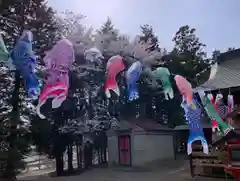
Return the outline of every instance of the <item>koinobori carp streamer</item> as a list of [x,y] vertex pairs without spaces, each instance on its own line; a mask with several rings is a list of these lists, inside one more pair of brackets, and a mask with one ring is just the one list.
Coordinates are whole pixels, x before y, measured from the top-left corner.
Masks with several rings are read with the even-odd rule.
[[0,61],[6,62],[7,61],[9,57],[9,53],[6,47],[1,34],[0,32]]
[[20,38],[14,48],[10,55],[10,57],[13,61],[13,63],[16,68],[20,73],[23,78],[25,86],[27,90],[29,97],[36,98],[37,98],[39,91],[39,83],[34,71],[35,69],[36,62],[36,58],[33,52],[32,47],[32,36],[33,38],[32,32],[28,30],[24,30],[21,37]]
[[125,69],[125,64],[124,66],[123,58],[119,55],[117,55],[110,58],[107,63],[107,79],[105,85],[105,93],[108,99],[109,98],[111,97],[110,90],[111,90],[117,94],[119,97],[120,95],[120,91],[117,82],[116,77],[119,73]]
[[202,144],[203,148],[203,152],[207,155],[209,151],[208,146],[206,139],[204,135],[203,129],[201,123],[201,115],[202,111],[200,107],[198,105],[196,100],[194,98],[193,100],[193,104],[195,104],[195,109],[193,109],[193,107],[191,105],[187,104],[186,98],[183,95],[183,100],[181,104],[181,107],[184,109],[185,113],[186,121],[188,122],[189,128],[189,134],[187,148],[188,155],[192,153],[192,143],[195,141],[200,140]]
[[[217,120],[211,120],[212,124],[212,131],[214,132],[217,131],[215,130],[220,131],[218,124],[216,121]],[[213,95],[210,93],[208,93],[207,96],[208,98],[211,102],[216,110],[217,110],[217,104],[216,106],[215,101]]]
[[172,99],[174,98],[174,94],[170,80],[170,73],[168,69],[163,67],[158,67],[154,72],[153,70],[153,74],[155,78],[161,80],[162,86],[164,91],[165,99],[167,100]]
[[187,104],[192,105],[194,109],[195,104],[193,102],[193,92],[192,85],[183,77],[179,75],[176,75],[174,78],[178,89],[182,96],[183,95],[185,97]]
[[45,117],[40,111],[41,106],[50,98],[53,98],[52,103],[52,108],[56,108],[60,107],[62,103],[66,100],[68,94],[69,80],[68,72],[71,67],[72,67],[72,63],[74,62],[74,51],[72,43],[68,40],[66,39],[62,39],[53,47],[51,51],[47,52],[47,54],[44,59],[45,65],[46,65],[47,79],[46,79],[44,87],[40,95],[39,101],[37,107],[37,112],[40,118],[44,119]]
[[5,66],[9,68],[9,70],[16,70],[16,68],[14,67],[12,58],[10,56],[5,44],[1,34],[0,32],[0,62]]
[[216,109],[215,109],[213,105],[207,96],[204,91],[199,91],[198,93],[199,95],[204,108],[208,116],[211,120],[215,120],[217,123],[219,127],[219,128],[223,134],[224,136],[228,134],[232,129],[233,131],[233,128],[223,121]]
[[128,95],[128,99],[131,101],[139,98],[139,94],[137,85],[137,81],[138,81],[143,70],[141,62],[137,61],[133,63],[126,72],[126,80]]

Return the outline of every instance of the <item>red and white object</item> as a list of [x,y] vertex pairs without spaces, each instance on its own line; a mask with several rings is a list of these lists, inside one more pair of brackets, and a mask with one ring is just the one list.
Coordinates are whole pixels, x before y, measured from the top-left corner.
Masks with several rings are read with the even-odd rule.
[[117,55],[110,58],[107,63],[107,79],[105,85],[105,93],[108,99],[109,98],[111,97],[110,90],[111,90],[117,94],[119,97],[120,95],[120,91],[117,82],[116,77],[119,73],[125,69],[125,66],[123,62],[123,58],[119,55]]
[[[211,120],[212,124],[212,131],[215,132],[217,131],[215,130],[220,131],[218,123],[217,124],[216,120]],[[217,110],[217,105],[215,103],[213,95],[212,95],[210,92],[207,96],[213,105],[216,110]]]

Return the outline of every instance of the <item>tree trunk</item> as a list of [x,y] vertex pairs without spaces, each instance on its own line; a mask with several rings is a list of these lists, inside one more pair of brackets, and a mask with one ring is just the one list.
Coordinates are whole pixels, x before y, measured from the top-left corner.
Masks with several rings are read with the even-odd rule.
[[100,148],[101,158],[101,164],[104,163],[104,151],[103,147]]
[[90,168],[88,167],[92,166],[93,152],[93,147],[91,143],[87,143],[84,148],[84,159],[85,169]]
[[76,150],[77,160],[77,164],[78,168],[81,168],[80,165],[81,167],[80,162],[80,149],[78,143],[76,145]]
[[103,150],[104,163],[107,163],[107,150],[105,146]]
[[68,156],[68,172],[72,172],[73,170],[73,162],[72,164],[73,160],[73,153],[72,144],[69,144],[68,147],[68,152],[67,150]]
[[99,147],[96,151],[97,151],[98,159],[98,164],[101,164],[101,151]]
[[77,160],[78,168],[80,168],[81,170],[82,166],[82,152],[81,145],[78,144],[77,147]]
[[93,145],[91,142],[89,152],[89,165],[92,166],[93,164]]
[[64,162],[62,161],[64,161],[63,157],[63,153],[60,152],[62,151],[57,151],[56,158],[55,157],[56,161],[56,172],[57,176],[61,176],[63,174]]
[[19,122],[19,91],[21,82],[20,77],[20,73],[21,72],[17,71],[15,73],[15,84],[12,96],[12,106],[13,106],[12,110],[12,114],[10,131],[11,135],[9,137],[9,142],[8,159],[7,164],[5,167],[5,169],[2,174],[4,178],[7,178],[12,180],[16,179],[16,168],[15,166],[19,164],[15,162],[21,161],[19,160],[14,160],[10,157],[15,156],[10,153],[16,151],[17,151],[16,145],[14,144],[17,139],[17,126]]
[[83,162],[83,152],[81,148],[80,149],[80,154],[79,152],[80,158],[79,162],[80,160],[80,168],[82,168]]
[[56,172],[57,176],[61,176],[63,174],[64,168],[64,161],[62,147],[61,143],[58,141],[60,137],[60,136],[57,131],[58,130],[54,129],[55,133],[54,146],[54,153],[56,161]]

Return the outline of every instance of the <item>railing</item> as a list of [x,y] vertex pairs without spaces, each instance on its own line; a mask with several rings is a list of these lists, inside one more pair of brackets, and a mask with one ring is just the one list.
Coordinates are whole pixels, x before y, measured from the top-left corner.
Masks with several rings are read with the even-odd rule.
[[[37,155],[36,153],[36,155],[29,157],[25,159],[26,163],[26,167],[25,170],[21,171],[24,173],[33,172],[31,171],[48,170],[54,170],[56,168],[55,165],[55,161],[54,159],[50,159],[43,155]],[[77,168],[77,161],[76,152],[73,152],[73,167],[76,168]],[[67,154],[64,154],[64,159],[65,161],[64,168],[67,168]]]
[[46,156],[38,155],[34,155],[36,156],[32,156],[25,159],[26,161],[26,169],[21,172],[26,173],[33,171],[41,170],[46,169],[55,169],[55,160],[48,159]]
[[[30,156],[25,159],[26,163],[26,167],[25,170],[22,171],[23,175],[25,173],[29,173],[35,171],[40,171],[42,170],[49,171],[47,170],[51,171],[55,170],[55,161],[56,160],[47,158],[47,156],[41,155],[38,154],[33,152]],[[77,150],[73,149],[73,168],[77,168],[78,167],[77,162],[77,156],[76,151]],[[98,156],[96,152],[94,150],[93,159],[93,165],[95,165],[99,164]],[[67,153],[65,153],[64,156],[64,169],[67,169]]]

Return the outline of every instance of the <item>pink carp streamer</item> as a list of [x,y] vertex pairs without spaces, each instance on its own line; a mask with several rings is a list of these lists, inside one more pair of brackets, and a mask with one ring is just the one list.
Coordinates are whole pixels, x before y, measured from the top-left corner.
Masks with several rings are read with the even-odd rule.
[[119,97],[120,95],[120,91],[116,80],[116,76],[122,71],[125,69],[125,64],[124,66],[123,58],[119,55],[117,55],[110,58],[107,63],[107,79],[105,85],[105,93],[108,99],[109,98],[111,97],[110,90],[111,90],[117,94]]
[[51,51],[47,52],[47,54],[44,58],[45,66],[46,66],[47,78],[43,89],[40,95],[39,101],[37,107],[37,113],[41,119],[45,119],[45,117],[40,111],[41,106],[50,98],[53,98],[52,103],[52,108],[56,108],[60,107],[62,103],[66,100],[68,94],[69,80],[68,72],[72,66],[72,63],[75,61],[74,56],[74,51],[72,43],[67,39],[62,39],[53,47]]
[[188,105],[192,105],[192,108],[195,108],[195,104],[193,102],[193,90],[191,84],[183,77],[179,75],[176,75],[174,78],[178,89],[182,96],[183,95],[186,99],[186,101]]

